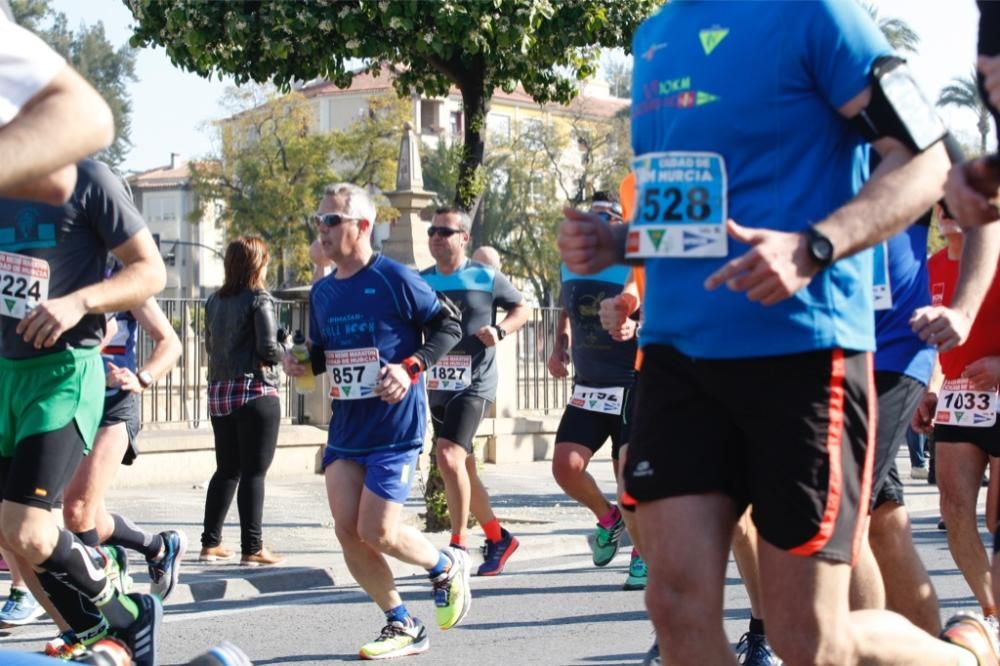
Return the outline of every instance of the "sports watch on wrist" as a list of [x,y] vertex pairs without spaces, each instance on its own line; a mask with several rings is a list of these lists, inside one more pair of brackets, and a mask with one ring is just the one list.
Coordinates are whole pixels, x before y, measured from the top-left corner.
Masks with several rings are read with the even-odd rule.
[[405,358],[401,363],[401,365],[406,371],[410,377],[412,383],[417,383],[420,374],[423,370],[423,365],[419,359],[413,356]]
[[492,326],[496,331],[498,340],[501,341],[505,338],[507,334],[506,330],[498,325],[494,324]]
[[834,257],[834,248],[830,239],[819,231],[814,226],[810,226],[803,232],[807,242],[807,247],[810,257],[818,264],[821,269],[829,266],[833,263]]
[[150,372],[144,370],[137,373],[137,378],[142,388],[146,389],[153,385],[156,382]]

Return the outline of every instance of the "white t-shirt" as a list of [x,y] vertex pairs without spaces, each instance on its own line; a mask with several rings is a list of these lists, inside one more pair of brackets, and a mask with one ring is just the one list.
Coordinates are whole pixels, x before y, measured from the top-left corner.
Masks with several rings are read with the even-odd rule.
[[55,52],[39,38],[29,31],[8,20],[4,14],[0,11],[0,125],[6,124],[15,117],[23,105],[49,84],[56,75],[65,65],[64,59]]

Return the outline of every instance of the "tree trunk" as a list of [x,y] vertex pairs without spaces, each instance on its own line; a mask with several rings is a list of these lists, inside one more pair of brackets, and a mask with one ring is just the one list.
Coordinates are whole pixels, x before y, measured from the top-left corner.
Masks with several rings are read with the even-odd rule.
[[486,118],[488,114],[491,94],[488,94],[481,80],[462,82],[459,86],[463,100],[463,111],[465,120],[463,152],[459,167],[456,191],[455,205],[469,212],[473,218],[485,186],[479,173],[484,159],[486,131]]

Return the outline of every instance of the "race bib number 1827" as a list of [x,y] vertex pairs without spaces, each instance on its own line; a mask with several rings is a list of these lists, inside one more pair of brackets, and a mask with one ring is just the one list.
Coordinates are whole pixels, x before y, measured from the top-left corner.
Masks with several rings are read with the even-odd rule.
[[467,354],[448,354],[440,359],[438,363],[434,365],[428,370],[427,389],[431,390],[456,392],[463,391],[470,386],[472,371],[472,357]]
[[0,252],[0,315],[22,320],[39,302],[48,299],[49,281],[49,264],[44,260],[12,253]]
[[728,252],[726,229],[727,211],[727,178],[724,158],[717,153],[675,151],[646,154],[632,161],[636,179],[636,211],[630,227],[626,252],[628,258],[653,258],[662,257],[687,258],[726,257]]

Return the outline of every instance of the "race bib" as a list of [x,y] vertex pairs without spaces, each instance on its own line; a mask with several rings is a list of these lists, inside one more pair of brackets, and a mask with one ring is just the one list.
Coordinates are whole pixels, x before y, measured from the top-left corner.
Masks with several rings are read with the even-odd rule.
[[945,381],[939,393],[935,421],[939,424],[970,427],[991,427],[996,423],[998,400],[998,392],[997,387],[985,391],[972,389],[968,379],[954,379]]
[[377,384],[380,365],[378,348],[371,347],[336,351],[326,351],[325,355],[327,372],[331,382],[330,397],[336,400],[354,400],[371,398]]
[[633,167],[636,177],[636,211],[629,231],[626,252],[627,258],[655,258],[662,257],[687,258],[726,257],[728,252],[728,240],[725,227],[727,216],[727,179],[724,159],[720,154],[705,152],[662,152],[648,154],[634,160]]
[[22,320],[39,302],[48,299],[50,272],[48,261],[12,253],[0,252],[0,315]]
[[874,266],[873,283],[874,310],[879,311],[890,310],[892,306],[892,296],[889,275],[888,252],[887,242],[877,244],[873,248]]
[[593,388],[581,385],[575,385],[573,394],[569,401],[568,405],[590,411],[606,414],[620,415],[622,413],[625,387]]
[[448,354],[441,359],[427,371],[427,390],[460,392],[464,390],[470,386],[472,374],[472,357],[467,354]]

